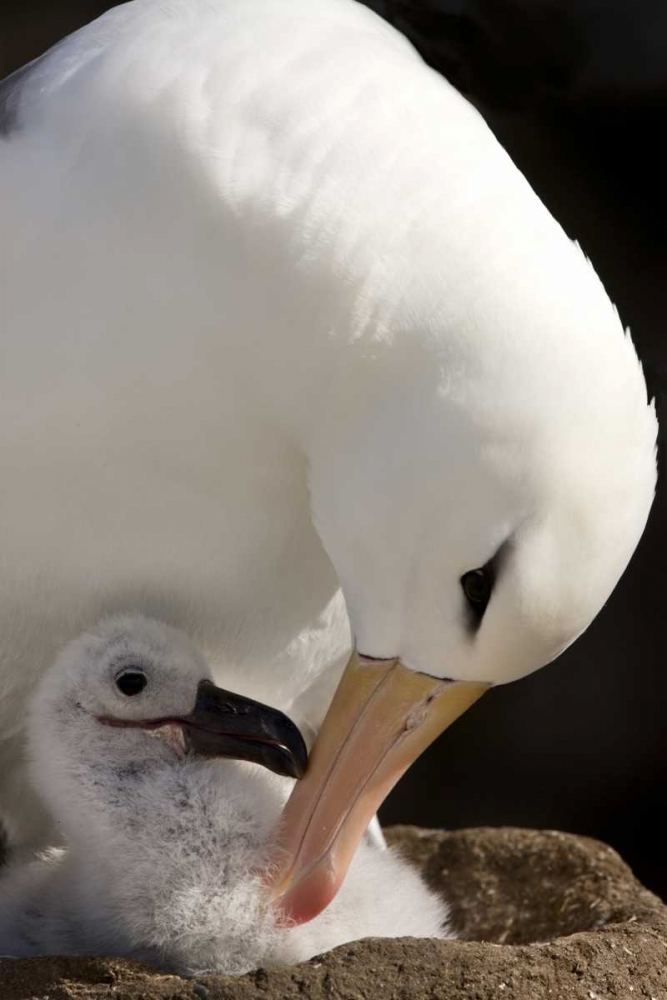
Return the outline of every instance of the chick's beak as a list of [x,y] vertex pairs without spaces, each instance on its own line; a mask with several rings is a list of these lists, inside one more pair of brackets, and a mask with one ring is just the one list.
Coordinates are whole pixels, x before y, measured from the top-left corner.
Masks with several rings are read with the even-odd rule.
[[269,877],[271,895],[285,919],[298,925],[318,915],[336,895],[361,837],[386,795],[419,754],[487,689],[487,684],[441,680],[411,671],[398,660],[368,660],[353,652],[315,743],[305,777],[295,785],[275,833],[279,847],[274,870]]
[[217,687],[211,681],[203,680],[198,685],[195,706],[190,714],[178,720],[182,724],[185,749],[207,757],[225,757],[254,762],[282,775],[298,778],[305,773],[308,756],[304,741],[296,725],[282,712],[251,699]]

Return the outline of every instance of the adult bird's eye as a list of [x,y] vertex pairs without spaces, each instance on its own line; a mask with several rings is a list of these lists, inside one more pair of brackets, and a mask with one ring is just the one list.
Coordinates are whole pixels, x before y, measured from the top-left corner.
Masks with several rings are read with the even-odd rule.
[[129,697],[136,695],[143,691],[147,684],[147,679],[145,675],[142,671],[129,669],[122,672],[116,679],[116,685],[121,693]]
[[481,615],[485,610],[491,595],[493,580],[490,572],[485,568],[480,568],[465,573],[461,578],[461,583],[465,595],[469,603],[477,614]]

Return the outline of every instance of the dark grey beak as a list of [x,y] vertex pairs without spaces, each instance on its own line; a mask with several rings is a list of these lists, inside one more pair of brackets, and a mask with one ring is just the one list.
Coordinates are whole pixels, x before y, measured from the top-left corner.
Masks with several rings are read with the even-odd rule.
[[189,715],[179,720],[183,726],[186,749],[207,757],[224,757],[255,762],[281,775],[301,778],[305,772],[308,760],[306,745],[296,725],[282,712],[250,699],[217,687],[211,681],[203,680],[198,685],[195,707]]

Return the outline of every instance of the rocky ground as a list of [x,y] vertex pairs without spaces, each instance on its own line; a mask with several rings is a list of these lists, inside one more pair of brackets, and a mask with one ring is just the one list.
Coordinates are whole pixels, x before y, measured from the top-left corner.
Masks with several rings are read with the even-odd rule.
[[560,833],[510,829],[481,829],[447,833],[395,826],[388,837],[422,868],[430,885],[447,895],[460,940],[447,942],[414,939],[368,940],[346,945],[300,966],[259,970],[238,979],[205,977],[192,981],[158,974],[129,962],[112,959],[70,959],[0,960],[0,1000],[298,1000],[534,1000],[667,1000],[667,907],[639,884],[615,852],[596,841]]

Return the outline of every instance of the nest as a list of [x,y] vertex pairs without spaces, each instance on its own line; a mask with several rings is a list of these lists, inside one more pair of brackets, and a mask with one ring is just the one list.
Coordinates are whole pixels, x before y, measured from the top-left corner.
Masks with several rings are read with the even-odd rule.
[[448,833],[398,826],[388,831],[388,839],[420,867],[431,887],[446,894],[459,940],[375,939],[351,943],[296,967],[260,969],[238,979],[216,976],[187,980],[160,974],[125,960],[56,958],[0,961],[0,998],[9,1000],[377,1000],[589,1000],[617,997],[621,1000],[665,1000],[667,996],[667,907],[638,883],[615,852],[599,842],[562,833],[513,829],[478,829]]

